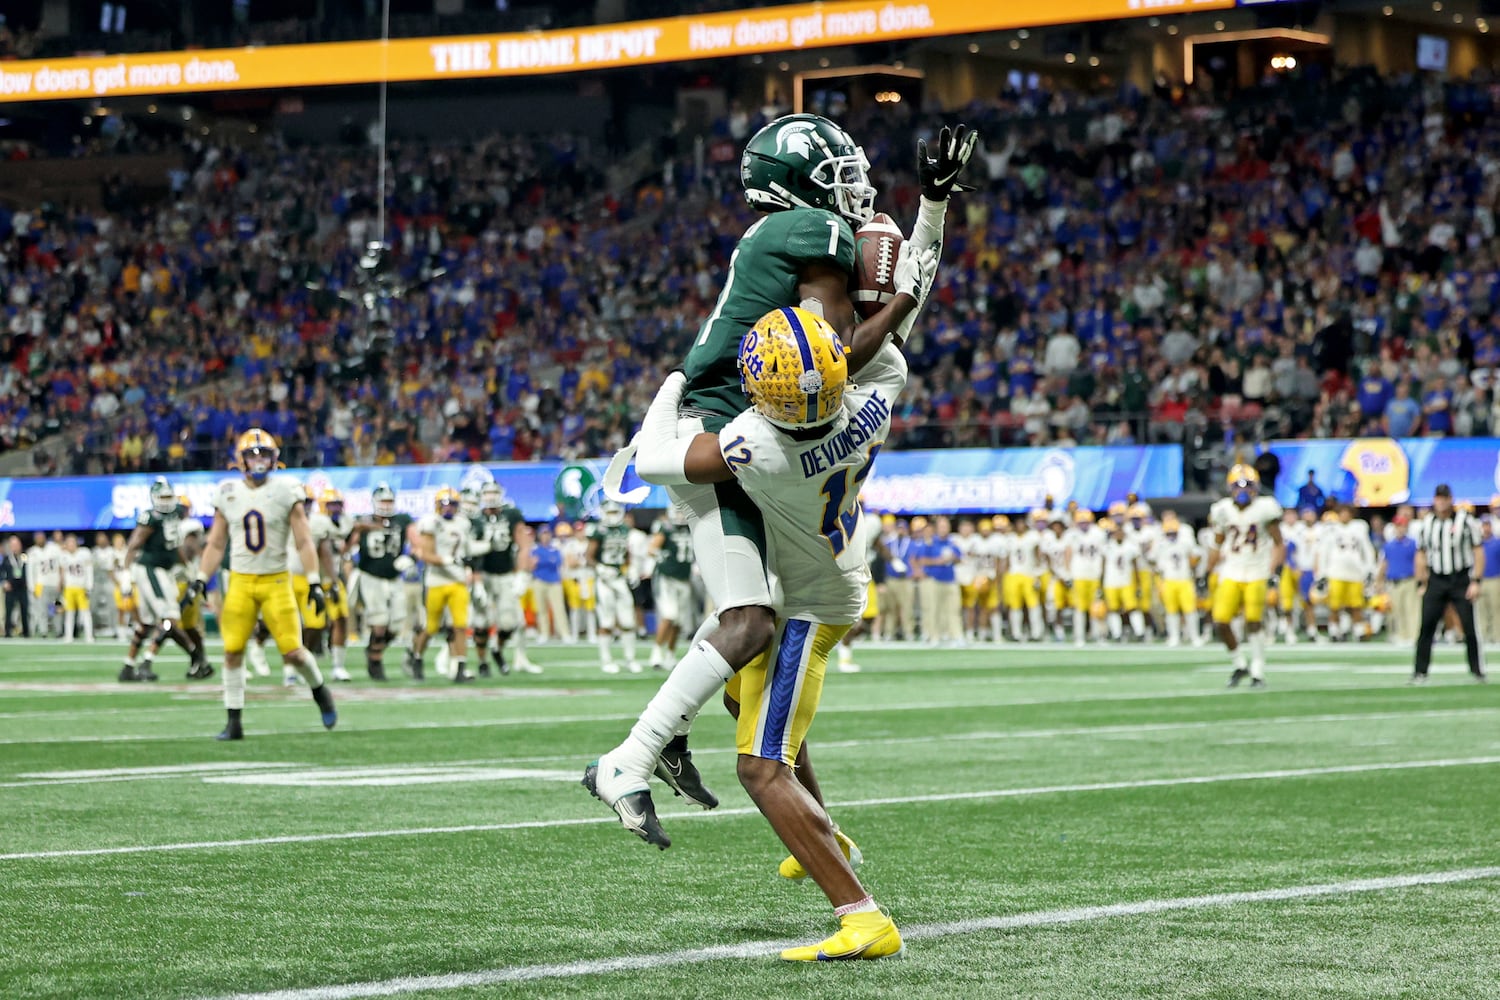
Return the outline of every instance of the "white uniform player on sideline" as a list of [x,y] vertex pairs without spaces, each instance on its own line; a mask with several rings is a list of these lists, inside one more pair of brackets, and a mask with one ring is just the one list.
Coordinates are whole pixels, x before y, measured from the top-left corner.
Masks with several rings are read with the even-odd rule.
[[[784,308],[767,315],[742,340],[741,363],[753,407],[718,432],[678,437],[676,411],[686,381],[678,374],[670,375],[643,422],[637,468],[643,479],[664,484],[738,482],[763,513],[779,631],[769,651],[730,677],[726,695],[737,708],[738,773],[743,786],[792,853],[793,862],[822,888],[842,921],[841,933],[818,946],[783,953],[783,959],[802,960],[823,956],[870,957],[900,952],[899,932],[860,884],[851,867],[852,844],[842,844],[824,807],[799,780],[793,767],[818,705],[829,655],[862,612],[870,578],[861,532],[859,490],[888,431],[892,408],[907,380],[907,365],[898,348],[888,344],[859,372],[860,384],[849,388],[844,349],[829,324],[802,309]],[[646,783],[661,749],[634,734],[588,769],[584,782],[643,838],[664,848],[670,843],[659,827]],[[642,719],[669,732],[700,707],[664,685]],[[846,952],[845,945],[881,948],[874,956]]]
[[1179,646],[1184,637],[1196,646],[1203,643],[1198,626],[1196,581],[1205,555],[1190,530],[1185,530],[1173,513],[1167,512],[1161,522],[1161,533],[1152,545],[1149,559],[1158,577],[1165,616],[1169,647]]
[[55,613],[61,597],[60,576],[62,569],[62,547],[57,541],[38,532],[36,536],[39,540],[28,555],[28,567],[32,574],[31,585],[33,598],[31,621],[33,634],[51,638],[53,623],[61,624]]
[[74,641],[75,625],[81,619],[85,642],[94,643],[93,621],[90,608],[89,593],[94,579],[95,561],[89,549],[79,547],[77,535],[69,535],[65,542],[63,555],[60,560],[61,570],[60,579],[64,611],[63,642],[70,643]]

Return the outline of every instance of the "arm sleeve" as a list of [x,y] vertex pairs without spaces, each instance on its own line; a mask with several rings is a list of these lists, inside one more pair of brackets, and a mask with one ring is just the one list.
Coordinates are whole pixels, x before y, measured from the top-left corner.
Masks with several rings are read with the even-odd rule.
[[662,385],[648,409],[637,437],[636,468],[638,474],[643,480],[660,485],[681,485],[689,482],[685,469],[685,459],[693,437],[679,437],[677,433],[677,412],[686,384],[686,377],[680,372],[673,372]]

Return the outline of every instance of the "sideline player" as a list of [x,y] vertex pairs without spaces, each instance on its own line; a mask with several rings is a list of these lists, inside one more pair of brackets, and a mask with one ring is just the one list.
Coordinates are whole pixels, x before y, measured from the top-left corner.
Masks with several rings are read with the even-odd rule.
[[589,526],[588,560],[595,572],[597,583],[598,643],[601,669],[604,674],[619,674],[621,667],[612,654],[612,637],[619,635],[629,673],[640,673],[643,669],[637,658],[635,604],[628,582],[630,528],[626,523],[624,508],[617,501],[605,500],[600,507],[600,522]]
[[289,478],[271,476],[279,457],[279,448],[270,433],[255,427],[244,432],[236,442],[236,458],[243,477],[221,483],[214,495],[215,514],[193,585],[198,599],[206,594],[207,582],[218,569],[227,547],[234,561],[221,611],[221,626],[224,642],[223,681],[227,723],[218,740],[243,740],[242,720],[245,684],[244,649],[259,616],[265,620],[285,663],[290,663],[307,682],[325,728],[332,729],[338,720],[333,700],[312,654],[304,646],[287,563],[287,537],[294,538],[299,559],[308,581],[308,600],[321,612],[324,601],[316,554],[308,527],[302,487]]
[[[679,418],[684,443],[700,430],[715,434],[746,410],[740,351],[745,334],[773,310],[799,305],[819,315],[854,349],[847,361],[858,370],[890,339],[905,340],[935,275],[948,199],[978,140],[978,133],[942,128],[934,155],[919,141],[917,171],[922,204],[911,238],[903,243],[894,271],[897,295],[872,317],[859,323],[848,290],[855,266],[854,228],[873,219],[875,195],[863,150],[838,125],[818,115],[798,114],[771,121],[748,141],[741,161],[741,179],[749,205],[765,214],[744,233],[732,254],[724,288],[684,361],[685,382]],[[609,797],[645,791],[656,759],[702,788],[688,758],[686,735],[692,719],[737,671],[768,649],[776,635],[762,513],[737,484],[729,482],[694,484],[685,481],[668,489],[669,499],[689,516],[703,585],[715,612],[703,641],[695,642],[663,684],[657,698],[692,708],[666,717],[648,708],[632,731],[632,740],[649,749],[650,762],[639,760],[627,783]],[[773,373],[753,370],[765,360],[752,357],[745,362],[753,378]],[[696,802],[718,804],[710,793]],[[683,781],[668,782],[681,794]]]
[[350,682],[352,678],[345,666],[349,619],[349,603],[343,573],[343,560],[353,526],[344,513],[345,502],[342,492],[329,486],[318,495],[318,511],[310,517],[309,526],[318,555],[321,575],[327,583],[325,596],[332,679],[337,682]]
[[1164,612],[1169,647],[1179,646],[1184,637],[1195,646],[1203,644],[1198,629],[1196,581],[1204,555],[1191,531],[1185,531],[1175,513],[1167,510],[1163,515],[1160,525],[1160,535],[1152,545],[1149,558],[1155,568]]
[[650,661],[653,669],[670,670],[675,666],[677,642],[692,613],[693,601],[691,578],[693,561],[692,532],[681,512],[674,506],[669,506],[665,517],[658,520],[652,527],[652,544],[656,554],[654,585],[658,625]]
[[180,613],[180,626],[194,646],[192,664],[187,674],[189,680],[200,680],[212,678],[214,671],[207,661],[205,637],[203,631],[203,608],[205,601],[191,586],[194,570],[201,556],[205,543],[206,530],[202,521],[193,515],[190,497],[180,493],[177,500],[186,514],[183,523],[183,538],[180,550],[181,561],[174,570]]
[[454,683],[465,683],[476,679],[467,674],[466,661],[470,603],[469,583],[473,575],[467,566],[471,527],[468,519],[460,516],[462,499],[458,491],[446,486],[438,490],[434,502],[434,513],[426,515],[409,530],[416,558],[425,565],[425,620],[423,630],[417,633],[406,656],[404,670],[415,680],[424,680],[423,655],[432,638],[442,629],[445,611],[451,623],[451,635],[447,643],[452,665]]
[[383,481],[372,490],[372,517],[354,522],[348,544],[357,550],[360,579],[359,591],[365,623],[370,630],[365,653],[368,676],[373,680],[386,681],[383,656],[392,639],[392,624],[400,621],[406,610],[401,576],[413,561],[402,553],[413,517],[397,511],[395,491]]
[[74,640],[75,625],[81,617],[85,642],[94,643],[93,619],[90,608],[89,593],[95,576],[95,560],[88,548],[80,548],[78,535],[70,534],[65,538],[63,555],[61,559],[60,583],[64,613],[63,641],[71,644]]
[[1069,571],[1072,578],[1072,599],[1075,645],[1079,647],[1084,645],[1090,630],[1091,613],[1095,602],[1101,599],[1105,565],[1105,546],[1108,538],[1104,530],[1096,523],[1093,512],[1080,508],[1074,512],[1074,528],[1067,537]]
[[[1265,642],[1262,628],[1270,579],[1278,573],[1284,557],[1284,545],[1280,531],[1281,507],[1273,498],[1259,496],[1259,475],[1252,466],[1241,463],[1230,469],[1227,479],[1230,495],[1215,502],[1210,509],[1209,524],[1214,529],[1216,546],[1210,557],[1209,572],[1218,575],[1211,610],[1218,635],[1234,658],[1229,687],[1236,687],[1247,675],[1253,688],[1264,688]],[[1248,669],[1245,651],[1234,634],[1233,621],[1243,611],[1247,644],[1249,648]]]
[[[781,592],[781,623],[771,648],[730,678],[726,695],[737,709],[738,775],[743,786],[798,862],[825,893],[842,925],[837,933],[819,944],[783,951],[782,959],[794,961],[888,957],[904,950],[898,929],[861,884],[825,808],[793,771],[817,708],[830,653],[861,614],[870,577],[860,533],[859,492],[889,429],[891,410],[908,377],[905,359],[884,333],[876,334],[883,350],[859,374],[860,384],[850,389],[843,346],[831,325],[806,310],[785,307],[769,314],[744,336],[741,357],[751,409],[716,433],[681,433],[676,413],[686,382],[680,374],[669,377],[644,419],[637,467],[643,479],[664,484],[739,482],[764,515],[770,568]],[[664,848],[670,843],[658,824],[649,794],[611,777],[624,768],[651,768],[658,751],[633,739],[589,767],[584,782],[628,822],[635,816],[639,836]],[[671,695],[666,684],[647,710],[646,720],[668,728],[698,707]]]

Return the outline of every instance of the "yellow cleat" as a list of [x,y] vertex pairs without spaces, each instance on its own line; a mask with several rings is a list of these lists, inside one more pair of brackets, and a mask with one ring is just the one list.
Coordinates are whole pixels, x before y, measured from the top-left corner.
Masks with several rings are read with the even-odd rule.
[[[863,858],[862,853],[856,844],[835,826],[834,835],[846,859],[853,868],[862,864]],[[778,872],[781,877],[791,880],[800,880],[808,877],[808,872],[795,856],[789,855],[780,863]]]
[[800,962],[858,960],[870,960],[902,956],[904,946],[898,929],[890,917],[882,911],[848,914],[841,918],[841,930],[818,944],[788,949],[781,953],[782,960]]

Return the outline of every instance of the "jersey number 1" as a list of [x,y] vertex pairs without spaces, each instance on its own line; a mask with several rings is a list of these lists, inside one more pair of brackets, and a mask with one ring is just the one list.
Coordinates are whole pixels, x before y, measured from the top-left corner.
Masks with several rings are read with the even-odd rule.
[[[858,492],[869,473],[883,442],[877,442],[871,448],[868,459],[858,470],[844,469],[829,476],[820,492],[826,498],[820,531],[827,539],[835,556],[840,555],[846,547],[850,538],[857,529],[859,521]],[[853,493],[856,499],[848,511],[843,510],[850,491],[850,474],[853,470]]]

